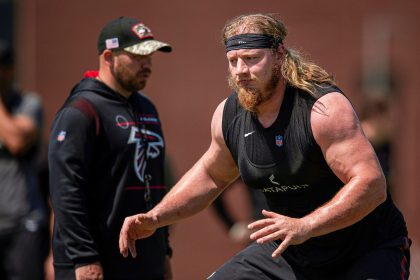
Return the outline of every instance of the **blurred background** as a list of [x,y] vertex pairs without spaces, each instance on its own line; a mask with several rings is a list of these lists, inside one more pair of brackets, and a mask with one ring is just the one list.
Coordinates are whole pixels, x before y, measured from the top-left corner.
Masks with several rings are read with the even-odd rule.
[[[394,200],[405,216],[413,243],[412,252],[411,279],[420,279],[419,257],[420,225],[416,217],[420,212],[419,194],[420,132],[418,121],[420,117],[420,72],[418,51],[420,47],[420,1],[404,0],[335,1],[331,0],[312,1],[222,0],[201,1],[197,0],[149,1],[120,0],[111,1],[0,0],[0,38],[14,45],[17,56],[16,74],[18,83],[21,88],[37,92],[42,98],[45,108],[46,123],[43,142],[47,145],[48,133],[53,116],[62,104],[73,85],[79,81],[85,71],[97,69],[96,41],[100,29],[107,22],[121,15],[138,18],[150,27],[156,38],[172,44],[174,50],[171,54],[157,53],[153,56],[153,74],[145,90],[158,107],[166,138],[167,148],[174,178],[178,178],[188,170],[207,148],[210,142],[210,122],[214,109],[230,92],[226,83],[227,67],[224,49],[220,39],[221,29],[227,20],[240,14],[262,12],[276,13],[286,24],[290,33],[285,41],[286,46],[298,49],[335,76],[338,84],[351,100],[363,121],[364,129],[384,161]],[[211,208],[171,227],[171,241],[174,249],[173,266],[175,280],[204,279],[236,252],[244,246],[244,242],[236,242],[214,210]],[[223,198],[236,221],[251,220],[249,196],[239,182],[228,190]]]

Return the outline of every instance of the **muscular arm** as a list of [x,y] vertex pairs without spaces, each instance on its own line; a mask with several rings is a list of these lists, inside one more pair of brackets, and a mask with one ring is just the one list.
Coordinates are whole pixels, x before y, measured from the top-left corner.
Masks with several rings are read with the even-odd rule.
[[147,213],[133,216],[126,218],[120,236],[120,251],[124,256],[128,256],[127,247],[130,246],[130,251],[135,254],[135,249],[133,243],[135,239],[144,238],[152,234],[154,230],[160,227],[171,224],[195,214],[209,206],[218,195],[232,182],[238,177],[239,173],[235,163],[231,155],[224,142],[222,130],[222,118],[224,103],[223,101],[216,110],[213,116],[211,128],[212,137],[210,147],[198,161],[181,179],[171,190],[160,203]]
[[308,215],[300,219],[291,218],[273,212],[262,211],[266,218],[248,225],[252,229],[259,230],[250,237],[260,243],[281,239],[281,243],[272,256],[277,257],[290,245],[301,244],[310,238],[330,233],[347,227],[359,221],[386,200],[386,185],[384,177],[373,149],[363,133],[358,119],[349,101],[341,93],[331,93],[324,96],[317,101],[311,113],[311,124],[314,137],[321,149],[328,165],[344,185],[332,199]]
[[238,171],[229,151],[226,146],[223,138],[221,121],[224,102],[223,104],[219,105],[213,117],[211,128],[212,134],[212,140],[209,148],[193,167],[189,170],[165,197],[150,213],[153,216],[159,221],[158,225],[161,226],[173,223],[179,220],[190,216],[208,207],[219,194],[234,180],[238,177]]
[[344,228],[357,222],[367,215],[386,199],[386,182],[373,148],[363,133],[358,119],[350,103],[342,94],[332,93],[321,98],[318,102],[323,104],[326,112],[318,112],[314,109],[311,116],[312,128],[315,139],[321,148],[325,158],[332,171],[345,183],[344,187],[327,203],[303,219],[311,226],[312,236],[318,236]]

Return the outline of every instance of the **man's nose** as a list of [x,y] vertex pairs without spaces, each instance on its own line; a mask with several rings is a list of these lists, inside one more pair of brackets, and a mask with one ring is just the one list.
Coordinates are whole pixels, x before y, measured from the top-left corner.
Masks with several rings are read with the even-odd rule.
[[151,56],[146,56],[142,58],[141,57],[140,61],[139,61],[142,68],[151,68],[152,66],[152,61]]
[[238,59],[238,60],[235,67],[234,68],[233,74],[237,75],[244,74],[248,73],[249,72],[249,68],[248,67],[244,61],[240,59]]

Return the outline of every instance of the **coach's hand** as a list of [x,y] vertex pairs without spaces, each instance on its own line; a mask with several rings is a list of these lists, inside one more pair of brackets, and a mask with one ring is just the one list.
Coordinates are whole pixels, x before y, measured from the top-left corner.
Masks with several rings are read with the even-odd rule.
[[311,237],[310,234],[310,227],[302,220],[285,216],[269,211],[263,210],[262,214],[267,218],[259,220],[248,225],[249,230],[258,230],[249,237],[261,244],[277,240],[282,240],[278,248],[273,252],[272,257],[275,258],[281,255],[289,245],[297,245],[302,243]]
[[139,214],[125,218],[124,223],[120,232],[119,244],[120,252],[124,257],[128,257],[128,250],[129,250],[133,259],[137,254],[135,244],[135,240],[145,238],[151,236],[156,230],[157,220],[151,216],[147,214]]
[[90,264],[78,267],[75,271],[76,276],[76,280],[103,280],[103,273],[102,266],[98,263],[94,263]]

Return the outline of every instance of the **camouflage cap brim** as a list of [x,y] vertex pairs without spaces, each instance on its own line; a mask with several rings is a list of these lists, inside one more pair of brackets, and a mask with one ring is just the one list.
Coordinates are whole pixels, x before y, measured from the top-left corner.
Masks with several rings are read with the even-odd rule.
[[134,54],[141,55],[147,55],[151,54],[156,51],[169,52],[173,49],[172,48],[169,44],[154,40],[147,40],[132,46],[123,49],[126,51]]

